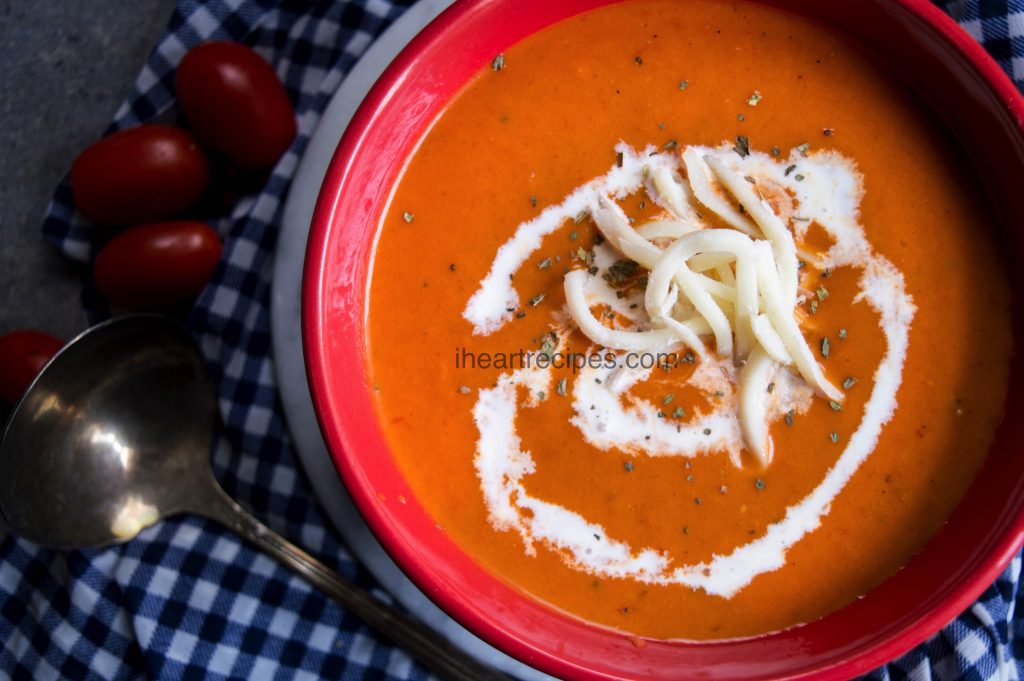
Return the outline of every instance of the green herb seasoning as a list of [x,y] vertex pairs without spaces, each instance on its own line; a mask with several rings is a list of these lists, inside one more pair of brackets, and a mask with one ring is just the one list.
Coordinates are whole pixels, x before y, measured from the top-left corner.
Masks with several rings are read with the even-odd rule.
[[834,411],[841,411],[842,409],[842,405],[838,402],[834,400],[829,400],[829,404],[830,408]]
[[567,392],[567,378],[562,378],[557,382],[556,389],[556,393],[560,396],[566,396]]
[[786,168],[783,175],[788,177],[796,168],[796,164],[791,164]]
[[817,289],[816,294],[819,301],[823,301],[828,298],[829,294],[828,290],[823,286],[822,286]]
[[578,237],[578,232],[576,231],[571,231],[569,235],[569,240],[571,241],[575,241]]
[[805,176],[801,174],[798,173],[794,175],[794,179],[799,182],[802,182],[805,178]]
[[531,195],[530,200],[531,207],[536,207],[537,205],[537,198],[536,196],[532,196]]
[[624,464],[624,468],[627,472],[631,472],[634,470],[634,466],[632,462],[627,460]]
[[842,381],[842,386],[844,390],[848,390],[854,386],[858,381],[853,377],[847,377]]
[[744,122],[745,120],[745,115],[742,113],[741,113],[737,115],[737,120],[741,122]]
[[789,410],[785,415],[785,421],[786,425],[792,427],[794,423],[794,418],[795,414],[794,410]]
[[674,398],[674,394],[670,393],[663,397],[662,402],[663,406],[667,406],[673,402]]
[[830,353],[830,344],[827,337],[823,338],[820,345],[821,353],[824,358],[828,358]]
[[845,340],[847,337],[847,330],[844,328],[840,328],[839,332],[838,333],[838,338],[841,340]]
[[834,431],[830,433],[830,439],[832,443],[837,443],[839,440],[839,433]]
[[757,490],[764,490],[766,486],[766,484],[764,480],[760,478],[758,478],[755,482],[755,486]]
[[586,208],[577,214],[574,218],[574,224],[578,224],[582,222],[588,218],[589,212]]
[[672,414],[672,417],[677,419],[681,418],[685,416],[685,410],[681,407],[676,407]]
[[797,150],[802,156],[807,157],[810,146],[809,143],[803,143],[796,148]]
[[643,65],[643,61],[642,57],[638,55],[634,59],[634,60],[637,65]]
[[775,384],[774,382],[770,382],[767,387],[767,393],[769,394],[773,393],[775,388]]
[[750,153],[749,139],[746,135],[741,135],[736,137],[736,143],[733,148],[736,153],[742,158],[747,157]]
[[683,80],[679,82],[679,90],[685,90],[689,87],[689,83],[687,80]]
[[500,53],[494,57],[491,63],[491,68],[495,71],[502,71],[505,67],[505,57],[503,53]]
[[614,287],[621,285],[628,279],[636,274],[639,269],[639,264],[631,260],[618,260],[609,267],[603,278]]
[[763,98],[760,91],[755,90],[751,96],[747,100],[748,105],[755,107],[758,105]]
[[540,348],[541,354],[550,358],[553,356],[556,346],[557,337],[553,333],[549,334],[546,334]]
[[459,392],[462,394],[471,394],[471,390],[468,386],[464,385],[463,385],[459,387]]
[[552,261],[550,257],[545,259],[538,263],[537,267],[540,269],[547,269],[551,267]]
[[406,223],[410,223],[413,222],[415,216],[411,213],[407,211],[406,211],[404,212],[403,213],[403,219]]
[[781,149],[777,146],[773,146],[771,150],[771,154],[775,157],[779,157],[781,153]]
[[670,139],[663,145],[663,149],[668,150],[674,149],[678,147],[678,142],[674,139]]
[[532,306],[537,306],[543,301],[545,297],[545,293],[541,293],[531,298],[529,304]]

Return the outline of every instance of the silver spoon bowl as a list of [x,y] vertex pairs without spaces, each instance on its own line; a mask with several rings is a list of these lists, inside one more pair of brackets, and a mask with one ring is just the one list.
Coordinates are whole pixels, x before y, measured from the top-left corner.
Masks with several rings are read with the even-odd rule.
[[478,681],[508,678],[473,659],[427,627],[379,601],[268,528],[226,495],[212,474],[209,459],[212,436],[218,417],[216,393],[197,345],[184,328],[161,316],[141,315],[114,319],[84,332],[52,358],[12,412],[0,443],[0,511],[13,533],[38,544],[55,549],[99,548],[127,541],[162,518],[179,513],[194,513],[222,523],[309,581],[444,678]]

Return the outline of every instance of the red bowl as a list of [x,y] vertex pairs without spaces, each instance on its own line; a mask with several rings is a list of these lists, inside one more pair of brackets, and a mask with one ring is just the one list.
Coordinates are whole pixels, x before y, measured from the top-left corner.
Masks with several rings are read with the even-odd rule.
[[[810,624],[757,638],[701,643],[640,639],[585,623],[534,601],[477,566],[430,518],[395,465],[376,417],[367,376],[365,327],[368,267],[381,214],[400,170],[429,124],[459,89],[498,53],[551,23],[616,0],[469,0],[457,3],[423,31],[392,64],[366,98],[341,140],[323,185],[309,240],[303,291],[303,335],[309,379],[322,430],[337,467],[354,500],[383,546],[413,581],[444,610],[483,639],[529,664],[562,678],[643,679],[714,678],[843,678],[867,671],[909,650],[963,612],[998,575],[1024,541],[1024,470],[1018,444],[1024,437],[1024,418],[1005,418],[983,469],[947,525],[903,570],[855,603]],[[1024,254],[1024,227],[1018,206],[1020,178],[1024,178],[1024,100],[994,61],[948,17],[925,0],[861,0],[857,2],[822,2],[818,0],[763,0],[826,27],[868,50],[902,76],[942,117],[970,156],[1000,218],[1005,253]],[[1006,414],[1024,415],[1024,385],[1021,362],[1014,360]],[[1018,301],[1022,300],[1022,268],[1009,268]],[[1015,330],[1020,338],[1021,314],[1015,309]]]

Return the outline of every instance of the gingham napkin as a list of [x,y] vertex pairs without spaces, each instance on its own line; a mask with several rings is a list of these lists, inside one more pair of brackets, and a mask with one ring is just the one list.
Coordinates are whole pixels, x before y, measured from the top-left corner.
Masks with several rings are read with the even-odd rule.
[[[187,516],[161,522],[128,544],[101,551],[52,552],[8,536],[0,546],[0,674],[15,679],[318,679],[428,679],[428,672],[297,577],[216,524]],[[168,27],[115,118],[111,130],[149,121],[173,108],[173,69],[188,48],[209,39],[231,39],[249,44],[272,62],[288,89],[298,115],[299,136],[260,189],[239,199],[230,216],[215,223],[225,242],[223,259],[188,320],[204,349],[219,388],[225,424],[213,452],[214,470],[228,492],[271,526],[368,589],[379,589],[340,545],[296,463],[277,396],[270,347],[270,277],[283,200],[299,158],[333,92],[367,46],[412,1],[360,0],[317,2],[254,0],[180,0]],[[1018,556],[980,601],[921,647],[869,675],[870,679],[1017,679],[1024,670],[1024,619],[1013,617],[1019,594],[1021,560]],[[1024,1],[961,1],[944,4],[1022,86],[1024,82]],[[91,231],[75,216],[67,181],[58,186],[44,222],[44,236],[71,260],[88,261],[94,250]],[[96,320],[106,313],[87,290],[83,300]]]

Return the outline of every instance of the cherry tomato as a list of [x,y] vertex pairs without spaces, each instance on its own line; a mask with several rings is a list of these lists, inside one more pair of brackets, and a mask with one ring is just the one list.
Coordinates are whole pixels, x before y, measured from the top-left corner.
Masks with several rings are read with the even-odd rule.
[[296,134],[295,114],[284,88],[270,65],[254,51],[238,43],[218,41],[201,44],[188,52],[179,64],[176,74],[176,89],[181,110],[198,137],[211,148],[218,150],[244,169],[255,170],[272,166],[287,148]]
[[16,403],[48,360],[65,344],[61,340],[42,332],[31,330],[19,330],[0,336],[0,398],[10,404]]
[[124,225],[166,218],[186,209],[201,196],[208,184],[210,175],[207,159],[192,136],[183,130],[165,125],[144,125],[116,132],[98,141],[81,152],[72,165],[70,179],[76,206],[89,219],[99,224]]
[[218,235],[206,224],[194,221],[172,221],[153,223],[132,228],[118,234],[101,249],[94,264],[93,277],[98,290],[113,304],[130,309],[154,308],[178,302],[198,295],[206,285],[220,257],[222,248]]

